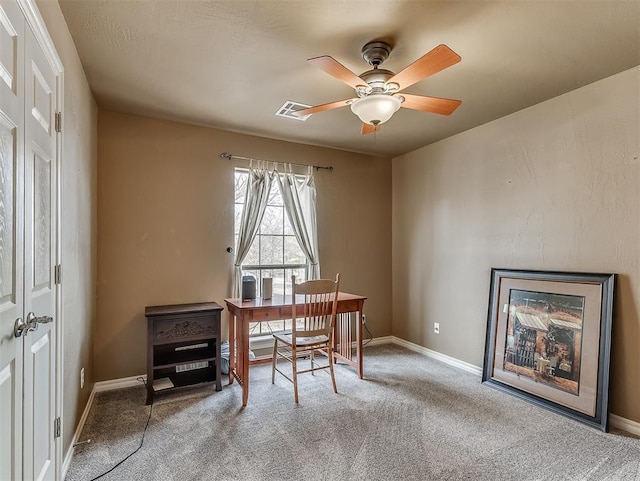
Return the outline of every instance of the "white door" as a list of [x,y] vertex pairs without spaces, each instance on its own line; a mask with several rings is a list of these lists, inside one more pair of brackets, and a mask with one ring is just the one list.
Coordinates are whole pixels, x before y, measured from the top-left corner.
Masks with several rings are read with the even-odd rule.
[[29,27],[25,31],[25,105],[25,129],[24,246],[24,311],[25,321],[35,322],[36,329],[24,337],[23,357],[24,361],[23,442],[23,480],[53,480],[55,476],[55,439],[54,430],[55,408],[55,364],[56,360],[54,263],[56,258],[55,244],[56,184],[56,136],[55,125],[56,77]]
[[55,480],[55,441],[54,437],[56,348],[55,293],[53,266],[55,261],[56,167],[56,139],[55,126],[56,78],[15,0],[0,0],[0,480]]
[[14,337],[14,322],[23,316],[23,251],[24,213],[23,207],[24,165],[24,78],[24,20],[20,9],[16,3],[3,1],[0,5],[0,427],[0,480],[22,480],[22,436],[23,338]]

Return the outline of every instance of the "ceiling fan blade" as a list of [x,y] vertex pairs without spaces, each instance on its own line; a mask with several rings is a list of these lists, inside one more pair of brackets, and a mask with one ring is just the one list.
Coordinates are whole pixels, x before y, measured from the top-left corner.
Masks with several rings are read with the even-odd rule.
[[447,46],[442,43],[391,78],[387,83],[395,83],[399,85],[401,90],[406,88],[427,77],[435,74],[459,62],[462,58]]
[[354,88],[358,86],[366,86],[366,83],[359,77],[330,56],[322,56],[308,59],[308,62],[317,67],[341,81]]
[[379,131],[381,129],[381,125],[374,126],[370,124],[366,123],[363,123],[362,126],[361,134],[364,135]]
[[355,99],[346,99],[338,101],[311,107],[301,110],[295,111],[294,114],[298,116],[303,116],[320,112],[337,108],[346,106]]
[[401,107],[444,115],[449,115],[455,111],[463,101],[457,100],[433,97],[421,96],[405,94],[400,95],[406,99],[402,102]]

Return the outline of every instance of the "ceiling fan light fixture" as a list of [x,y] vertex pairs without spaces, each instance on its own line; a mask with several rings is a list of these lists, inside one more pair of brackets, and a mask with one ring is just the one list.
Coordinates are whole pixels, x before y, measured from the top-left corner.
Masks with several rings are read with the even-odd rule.
[[358,116],[362,122],[368,124],[376,126],[389,120],[400,107],[402,102],[399,98],[385,94],[375,94],[355,100],[351,104],[351,111]]

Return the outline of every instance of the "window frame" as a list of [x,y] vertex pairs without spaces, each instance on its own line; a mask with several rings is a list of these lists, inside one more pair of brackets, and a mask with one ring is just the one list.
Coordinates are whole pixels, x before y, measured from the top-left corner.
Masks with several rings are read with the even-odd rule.
[[[287,237],[294,239],[299,249],[300,246],[294,233],[289,234],[286,227],[289,220],[281,195],[280,188],[276,180],[271,187],[270,198],[276,189],[280,203],[269,203],[266,207],[277,207],[282,209],[283,218],[281,228],[277,234],[262,234],[262,221],[251,247],[253,251],[255,242],[259,243],[257,248],[259,261],[262,254],[262,248],[260,244],[265,236],[271,236],[282,237],[282,264],[276,263],[254,264],[244,263],[240,266],[242,275],[250,274],[255,275],[257,283],[256,288],[256,296],[261,296],[262,284],[261,280],[265,277],[262,273],[272,271],[283,271],[283,278],[282,292],[274,295],[291,295],[291,273],[304,271],[304,278],[295,277],[301,281],[305,281],[309,278],[310,264],[304,253],[300,250],[305,259],[305,263],[285,263],[287,246],[285,241]],[[272,333],[285,331],[291,329],[291,320],[275,320],[273,321],[253,322],[249,324],[250,339],[262,338],[271,337]],[[238,174],[243,174],[248,178],[249,172],[248,168],[234,167],[234,244],[237,245],[238,227],[238,205],[244,206],[245,196],[240,203],[236,197],[237,191]],[[295,174],[302,179],[303,175]]]

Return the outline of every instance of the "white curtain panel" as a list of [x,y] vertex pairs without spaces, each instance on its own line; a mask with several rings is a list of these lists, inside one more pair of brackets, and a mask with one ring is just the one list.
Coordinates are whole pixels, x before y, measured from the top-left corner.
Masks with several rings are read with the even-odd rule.
[[320,279],[317,233],[316,204],[316,191],[312,165],[309,166],[306,176],[302,177],[293,174],[291,164],[285,164],[285,173],[280,173],[277,177],[287,215],[297,240],[310,265],[309,279]]
[[250,164],[244,207],[242,214],[236,250],[234,277],[234,286],[233,297],[237,298],[241,296],[242,279],[242,263],[248,253],[257,233],[267,205],[275,171],[269,171],[262,162],[258,162],[258,166],[254,168],[252,163]]

